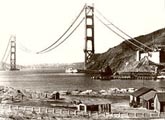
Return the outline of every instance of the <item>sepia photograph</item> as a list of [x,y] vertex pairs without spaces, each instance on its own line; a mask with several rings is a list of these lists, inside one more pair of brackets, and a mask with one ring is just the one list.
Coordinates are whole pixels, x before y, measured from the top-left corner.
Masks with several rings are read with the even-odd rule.
[[165,0],[0,0],[0,120],[165,120]]

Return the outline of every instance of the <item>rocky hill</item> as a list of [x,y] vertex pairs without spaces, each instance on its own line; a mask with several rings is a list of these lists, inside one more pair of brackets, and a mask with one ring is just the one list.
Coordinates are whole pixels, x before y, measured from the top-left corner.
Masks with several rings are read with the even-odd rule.
[[[127,71],[135,69],[136,66],[138,69],[139,65],[137,64],[143,64],[139,62],[144,62],[145,60],[138,62],[136,60],[136,51],[140,49],[133,46],[133,45],[126,41],[125,41],[120,44],[112,48],[110,48],[107,52],[100,54],[95,54],[97,55],[93,56],[92,61],[89,65],[88,63],[88,68],[93,69],[99,69],[103,68],[108,65],[112,68],[113,72],[120,71]],[[156,45],[165,45],[165,28],[158,30],[153,32],[146,35],[144,35],[134,38],[137,40],[152,48]],[[139,46],[144,48],[142,45],[131,39],[129,40]],[[153,66],[150,66],[146,64],[146,65],[141,66],[143,67],[147,66],[146,67],[151,70]],[[145,69],[146,68],[142,69],[145,70]]]

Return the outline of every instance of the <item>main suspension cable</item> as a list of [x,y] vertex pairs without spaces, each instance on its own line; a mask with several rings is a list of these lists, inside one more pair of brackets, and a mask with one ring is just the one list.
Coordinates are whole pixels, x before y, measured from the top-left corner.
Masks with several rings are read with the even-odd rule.
[[98,17],[95,15],[96,18],[105,26],[110,30],[123,39],[127,41],[138,48],[143,49],[145,49],[138,46],[132,42],[128,40],[119,34],[111,28],[106,24]]
[[71,32],[66,38],[55,46],[50,49],[48,49],[48,50],[41,53],[38,54],[41,54],[46,53],[50,51],[51,51],[59,46],[67,40],[76,30],[81,24],[85,18],[84,16],[83,18],[79,23]]
[[67,32],[68,32],[78,19],[84,10],[86,6],[85,4],[83,8],[84,9],[82,9],[76,18],[65,32],[52,44],[46,48],[36,53],[39,54],[47,50],[53,46],[62,39]]
[[2,63],[4,60],[6,55],[9,48],[10,43],[12,36],[10,36],[6,49],[2,59]]
[[139,41],[129,35],[122,30],[111,22],[98,10],[95,8],[97,10],[95,11],[99,13],[99,15],[100,15],[108,22],[118,30],[122,33],[135,41],[145,47],[151,50],[154,50],[151,48]]
[[10,52],[8,52],[7,56],[4,62],[5,63],[7,63],[7,59],[9,58]]

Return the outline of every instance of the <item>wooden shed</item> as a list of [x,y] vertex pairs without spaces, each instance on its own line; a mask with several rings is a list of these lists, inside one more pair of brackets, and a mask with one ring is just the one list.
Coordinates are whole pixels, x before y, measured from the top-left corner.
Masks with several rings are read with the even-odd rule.
[[142,102],[139,102],[143,104],[141,105],[145,108],[150,109],[148,110],[153,110],[154,108],[154,99],[156,92],[157,91],[150,91],[146,93],[141,96],[140,97],[140,101]]
[[60,93],[58,92],[53,92],[51,95],[52,100],[53,99],[58,100],[60,99]]
[[100,112],[98,113],[107,112],[111,112],[111,104],[108,103],[104,104],[96,104],[92,103],[94,104],[87,103],[89,104],[82,103],[77,105],[77,110],[80,111],[89,112],[87,111],[96,112]]
[[154,110],[158,112],[165,112],[165,92],[161,92],[163,93],[156,93],[155,97],[154,98]]
[[130,105],[134,107],[136,107],[140,105],[142,105],[142,100],[140,100],[140,96],[141,96],[151,91],[155,91],[156,90],[149,88],[143,87],[130,94]]

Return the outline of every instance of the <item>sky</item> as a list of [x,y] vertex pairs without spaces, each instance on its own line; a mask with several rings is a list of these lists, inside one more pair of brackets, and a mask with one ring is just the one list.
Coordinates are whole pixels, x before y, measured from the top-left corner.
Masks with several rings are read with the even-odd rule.
[[[17,44],[17,64],[24,65],[36,64],[47,63],[63,63],[84,62],[84,52],[83,52],[85,41],[85,23],[82,24],[73,34],[70,38],[59,47],[47,53],[43,54],[37,54],[35,53],[47,47],[57,40],[66,30],[71,24],[85,4],[91,5],[93,3],[95,8],[101,12],[107,19],[131,36],[135,37],[153,32],[154,31],[165,27],[165,0],[0,0],[0,60],[1,60],[7,46],[8,41],[11,35],[15,35]],[[120,44],[123,40],[109,30],[103,25],[95,18],[95,53],[102,53],[106,51],[110,48]],[[94,15],[95,14],[99,15],[95,11]],[[6,61],[9,62],[9,59]],[[85,15],[85,13],[82,14]]]

